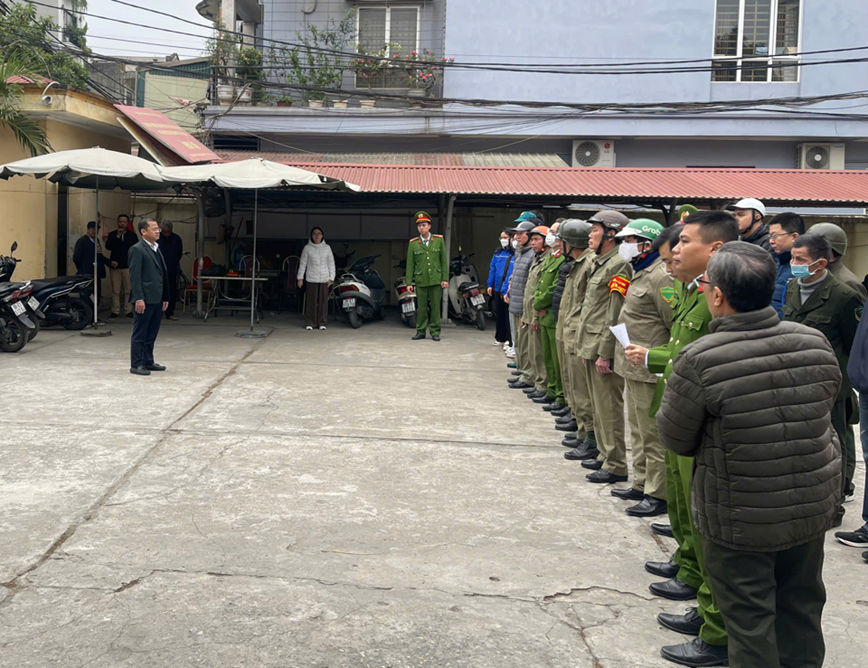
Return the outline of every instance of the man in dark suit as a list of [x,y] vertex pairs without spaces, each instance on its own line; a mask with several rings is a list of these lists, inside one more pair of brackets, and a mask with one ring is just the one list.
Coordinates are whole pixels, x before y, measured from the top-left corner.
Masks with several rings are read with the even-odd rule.
[[183,243],[181,237],[173,232],[173,225],[171,221],[162,221],[161,226],[161,233],[158,244],[167,268],[169,279],[169,305],[165,313],[166,318],[172,320],[179,319],[173,314],[178,297],[178,279],[180,271],[180,261],[183,255]]
[[167,367],[155,363],[153,354],[154,344],[161,324],[162,314],[168,306],[168,274],[166,265],[157,243],[160,233],[159,224],[153,220],[145,219],[138,222],[137,227],[143,239],[130,249],[128,259],[129,263],[131,287],[131,300],[134,304],[134,320],[131,344],[131,373],[146,376],[152,371],[163,371]]

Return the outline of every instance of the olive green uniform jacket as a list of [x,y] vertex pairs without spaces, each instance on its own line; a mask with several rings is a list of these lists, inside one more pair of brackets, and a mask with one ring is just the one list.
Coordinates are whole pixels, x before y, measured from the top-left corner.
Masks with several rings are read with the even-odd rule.
[[599,357],[610,360],[614,359],[616,341],[609,328],[617,324],[625,298],[626,290],[632,275],[632,267],[620,257],[617,246],[608,252],[592,259],[587,288],[583,302],[581,323],[577,332],[579,357],[589,360],[595,360]]
[[437,285],[449,280],[448,254],[442,235],[432,234],[429,243],[425,244],[419,236],[409,242],[407,257],[406,278],[407,284],[414,284],[420,287],[429,287]]
[[562,251],[559,250],[550,254],[544,263],[541,272],[540,279],[534,294],[533,310],[546,313],[538,319],[541,326],[553,328],[557,325],[552,305],[554,293],[558,280],[560,267],[567,260]]

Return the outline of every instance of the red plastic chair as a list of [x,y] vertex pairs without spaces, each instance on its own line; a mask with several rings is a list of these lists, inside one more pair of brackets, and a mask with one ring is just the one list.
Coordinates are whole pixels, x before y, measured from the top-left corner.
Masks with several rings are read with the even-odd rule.
[[[193,284],[186,287],[183,297],[183,311],[185,314],[189,296],[189,300],[195,298],[197,291],[197,283],[199,268],[199,262],[197,257],[193,262]],[[203,257],[203,270],[210,268],[213,264],[212,259],[207,255]],[[212,291],[212,286],[208,279],[203,277],[203,292],[208,292]]]
[[278,312],[281,312],[282,308],[283,299],[287,298],[295,301],[296,308],[300,310],[301,304],[300,296],[301,290],[297,284],[297,277],[300,260],[300,256],[288,256],[284,261],[282,267],[283,274],[281,288],[278,300]]

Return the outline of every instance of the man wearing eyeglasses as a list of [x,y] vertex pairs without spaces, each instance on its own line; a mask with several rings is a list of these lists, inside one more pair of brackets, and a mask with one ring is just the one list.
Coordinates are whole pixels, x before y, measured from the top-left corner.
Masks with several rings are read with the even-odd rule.
[[793,275],[790,267],[791,253],[794,241],[801,235],[805,233],[805,225],[803,219],[798,214],[790,212],[784,212],[773,217],[769,224],[769,240],[777,262],[777,278],[772,303],[780,318],[783,319],[783,302],[786,291],[787,284]]

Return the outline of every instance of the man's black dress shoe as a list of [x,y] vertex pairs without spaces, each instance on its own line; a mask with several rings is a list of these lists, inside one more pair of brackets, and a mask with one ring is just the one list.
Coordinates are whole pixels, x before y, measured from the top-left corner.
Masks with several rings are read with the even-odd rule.
[[586,441],[582,441],[580,445],[576,446],[576,452],[573,458],[577,460],[587,460],[596,459],[599,454],[599,451],[595,445],[589,445]]
[[565,406],[558,401],[554,401],[551,403],[543,406],[543,410],[548,411],[552,411],[557,410]]
[[162,371],[166,370],[166,366],[154,363],[155,364],[145,365],[145,368],[150,371]]
[[538,397],[533,399],[534,404],[535,403],[549,405],[555,401],[545,393],[542,397]]
[[417,331],[417,334],[413,336],[411,340],[418,340],[425,339],[426,335],[423,333],[418,333]]
[[650,561],[645,563],[645,570],[654,575],[668,579],[675,578],[677,575],[680,567],[672,559],[668,562],[658,562]]
[[579,448],[583,443],[583,441],[580,441],[577,437],[573,435],[569,435],[562,440],[561,443],[564,447],[567,447],[573,449]]
[[435,341],[440,341],[440,335],[432,335],[432,340]]
[[536,395],[541,391],[537,390],[534,386],[530,386],[526,389],[522,391],[528,395]]
[[574,420],[567,423],[556,424],[555,427],[556,430],[567,432],[576,432],[578,428],[577,422]]
[[564,417],[568,416],[572,417],[571,411],[568,406],[560,409],[551,411],[555,417]]
[[602,461],[595,459],[582,460],[582,467],[591,470],[596,471],[602,469]]
[[681,581],[676,577],[664,582],[652,583],[648,588],[656,595],[671,600],[688,600],[695,599],[697,594],[697,589]]
[[586,479],[590,482],[602,484],[609,484],[617,482],[622,482],[627,480],[627,476],[613,474],[601,469],[590,474],[586,475]]
[[513,376],[521,376],[521,372],[516,370],[514,371],[512,371],[511,374]]
[[136,367],[130,368],[130,373],[132,374],[146,376],[150,376],[150,371],[143,366],[139,366],[141,367]]
[[634,517],[652,517],[662,515],[667,512],[667,502],[653,497],[647,496],[636,505],[626,508],[625,513]]
[[527,388],[531,388],[531,386],[519,380],[518,382],[509,382],[508,384],[510,388],[517,389],[521,389],[523,390]]
[[555,422],[558,424],[568,424],[577,420],[569,413],[563,416],[556,416]]
[[645,495],[641,492],[632,488],[626,489],[611,489],[611,495],[622,500],[641,500],[645,498]]
[[571,450],[564,453],[564,458],[568,460],[575,461],[581,461],[583,458],[584,452],[581,448],[581,442],[577,442],[580,444]]
[[674,538],[670,524],[667,524],[655,522],[650,524],[650,528],[654,534],[665,537]]
[[728,646],[716,646],[710,645],[698,638],[694,638],[691,642],[679,645],[665,646],[661,649],[661,655],[666,659],[675,663],[693,668],[699,668],[717,666],[724,666],[728,664]]
[[669,629],[685,635],[698,636],[703,622],[702,616],[700,616],[696,607],[690,607],[684,615],[679,615],[664,613],[660,613],[657,617],[658,622],[663,626]]
[[511,362],[507,364],[508,369],[509,368],[514,369],[518,368],[516,362]]

